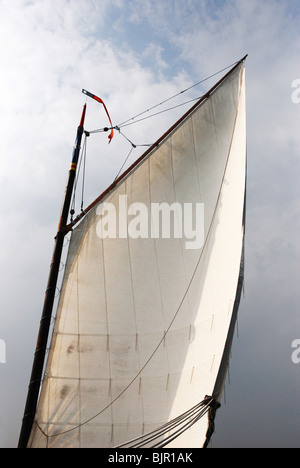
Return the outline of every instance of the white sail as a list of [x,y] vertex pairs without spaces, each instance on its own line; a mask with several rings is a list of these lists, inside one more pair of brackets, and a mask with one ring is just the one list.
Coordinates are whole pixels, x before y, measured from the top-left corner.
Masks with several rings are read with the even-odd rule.
[[[243,244],[243,223],[246,153],[244,66],[242,62],[213,92],[109,193],[91,209],[72,233],[56,320],[38,407],[28,447],[78,448],[91,447],[114,447],[153,431],[183,414],[209,396],[220,399],[227,363],[225,348],[230,340]],[[202,245],[187,247],[188,238],[171,235],[168,239],[152,233],[148,224],[148,236],[132,238],[122,225],[115,238],[104,237],[100,232],[101,208],[104,203],[111,203],[120,217],[129,206],[145,207],[150,211],[156,202],[184,208],[191,204],[204,204],[204,228]],[[167,445],[171,447],[202,447],[206,440],[208,414]],[[177,209],[174,224],[180,221]]]

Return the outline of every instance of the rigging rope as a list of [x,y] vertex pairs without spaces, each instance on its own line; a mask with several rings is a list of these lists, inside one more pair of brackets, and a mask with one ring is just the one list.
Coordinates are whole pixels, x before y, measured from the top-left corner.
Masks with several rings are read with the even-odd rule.
[[[134,124],[151,118],[174,109],[181,107],[187,104],[189,104],[198,100],[202,97],[200,96],[197,97],[189,100],[179,104],[160,111],[150,115],[134,121],[135,122],[128,122],[131,120],[135,119],[135,117],[132,118],[125,122],[125,123],[108,128],[106,127],[90,131],[91,134],[105,132],[111,129],[114,129],[119,131],[120,133],[120,128],[126,127]],[[149,111],[145,111],[138,115],[143,115],[144,113]],[[161,104],[157,105],[152,107],[151,109],[153,109],[159,105]],[[139,146],[146,146],[144,145],[136,145]]]
[[88,134],[85,134],[84,146],[83,153],[83,166],[82,183],[81,202],[81,211],[83,211],[84,189],[85,189],[85,178],[86,164],[87,146],[86,144],[87,140]]
[[[95,99],[103,104],[108,115],[112,127],[106,127],[86,132],[88,135],[98,133],[116,130],[129,142],[132,146],[114,180],[115,181],[119,176],[121,172],[129,158],[132,152],[132,150],[138,147],[150,147],[150,144],[142,144],[138,145],[133,143],[121,130],[122,127],[126,127],[159,115],[161,114],[178,108],[196,101],[200,99],[200,96],[160,111],[137,120],[136,119],[160,106],[181,95],[228,69],[234,65],[239,62],[234,62],[234,63],[224,68],[202,80],[173,95],[170,97],[124,121],[118,125],[113,126],[110,119],[109,115],[103,101],[85,90],[82,90],[84,94],[85,94]],[[111,142],[111,140],[113,133],[111,133],[109,138]]]
[[219,74],[238,63],[239,62],[236,62],[230,65],[202,80],[179,92],[172,96],[159,103],[140,113],[130,118],[118,125],[120,127],[124,126],[126,124],[130,121],[135,119],[159,106],[164,104],[169,101],[188,91],[193,88]]
[[131,148],[121,167],[118,172],[114,180],[115,181],[119,176],[122,170],[129,158],[134,148],[135,149],[138,147],[149,147],[152,145],[150,144],[142,144],[138,145],[133,143],[120,129],[117,125],[115,128],[119,133],[120,134],[131,144]]
[[84,188],[85,184],[85,177],[86,161],[87,147],[87,143],[88,131],[85,135],[85,137],[82,150],[80,154],[79,159],[78,168],[75,181],[74,183],[74,187],[71,204],[70,206],[71,208],[70,212],[71,214],[71,221],[73,218],[75,211],[76,195],[77,191],[77,187],[79,179],[82,161],[83,161],[82,187],[81,194],[81,211],[83,211]]
[[199,100],[201,97],[202,96],[197,96],[199,97],[194,98],[179,104],[175,106],[173,106],[163,110],[142,118],[134,121],[134,122],[125,123],[120,126],[122,127],[126,127],[131,125],[148,119],[174,109],[178,108],[195,101]]
[[[202,80],[198,81],[198,82],[175,94],[170,97],[147,109],[126,120],[119,124],[115,126],[111,126],[111,128],[107,128],[107,127],[94,130],[89,133],[107,132],[106,131],[115,129],[118,130],[123,127],[142,121],[168,111],[182,106],[197,100],[199,99],[199,97],[189,100],[177,105],[158,112],[151,115],[138,120],[134,120],[150,111],[151,111],[158,107],[179,96],[210,79],[228,69],[239,62],[234,62],[234,63],[224,68]],[[136,122],[130,122],[134,121]]]
[[129,152],[122,165],[115,178],[114,181],[117,180],[117,179],[119,176],[123,168],[130,156],[134,148],[135,147],[132,147]]
[[[153,431],[120,445],[114,448],[141,448],[153,442],[155,443],[147,448],[162,448],[175,439],[192,426],[208,412],[215,399],[211,397],[206,397],[205,399],[184,413]],[[163,437],[168,434],[169,433],[168,437]]]

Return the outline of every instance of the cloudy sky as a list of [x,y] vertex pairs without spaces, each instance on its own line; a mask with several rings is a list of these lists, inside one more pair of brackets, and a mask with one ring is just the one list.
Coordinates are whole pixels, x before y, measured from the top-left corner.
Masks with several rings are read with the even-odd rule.
[[[299,130],[300,108],[293,82],[300,78],[300,6],[297,0],[0,0],[0,91],[1,99],[0,122],[1,147],[0,168],[1,278],[0,343],[6,347],[6,363],[0,354],[0,447],[13,447],[17,444],[53,244],[74,139],[84,99],[80,89],[85,88],[104,98],[114,123],[120,123],[235,62],[248,53],[246,65],[248,133],[248,174],[245,290],[240,309],[238,331],[233,348],[229,381],[226,387],[226,398],[218,415],[213,447],[299,447],[300,419],[299,389],[300,381],[300,365],[292,362],[292,341],[300,339],[299,288],[299,264],[300,134]],[[112,144],[107,146],[107,134],[99,133],[91,144],[87,169],[86,205],[109,184],[119,170],[132,145],[117,133]],[[137,144],[150,144],[174,119],[174,114],[167,113],[126,128],[126,136]],[[97,103],[89,102],[88,130],[107,126],[107,118]],[[181,101],[200,95],[219,78],[214,78],[191,90]],[[138,148],[131,153],[132,162],[142,148]]]

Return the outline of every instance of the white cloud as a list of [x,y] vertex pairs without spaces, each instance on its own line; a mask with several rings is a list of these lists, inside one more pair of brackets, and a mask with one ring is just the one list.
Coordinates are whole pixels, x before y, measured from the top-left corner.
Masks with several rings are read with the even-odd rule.
[[[7,183],[14,184],[17,179],[19,188],[31,193],[38,188],[46,196],[49,181],[57,171],[58,165],[63,171],[66,166],[61,164],[71,147],[78,122],[82,103],[81,88],[83,87],[101,95],[104,100],[108,99],[110,111],[115,120],[121,121],[142,110],[145,103],[158,101],[164,97],[167,89],[170,93],[177,89],[161,77],[158,84],[159,77],[152,71],[142,68],[138,59],[131,50],[119,50],[110,44],[105,33],[93,35],[95,31],[104,27],[105,8],[109,3],[104,1],[101,10],[97,2],[89,1],[60,1],[54,3],[49,0],[41,2],[24,2],[20,0],[15,2],[4,2],[4,18],[1,22],[0,43],[9,45],[1,48],[1,62],[6,65],[0,77],[1,101],[4,109],[1,113],[0,120],[1,128],[5,133],[2,142],[3,155],[1,176]],[[92,111],[89,125],[107,125],[105,113],[91,104]],[[163,69],[164,63],[160,55],[161,50],[159,46],[150,45],[144,53],[149,56],[153,55]],[[59,183],[51,189],[57,192],[64,177],[58,174],[54,179]],[[182,75],[175,85],[182,84]]]

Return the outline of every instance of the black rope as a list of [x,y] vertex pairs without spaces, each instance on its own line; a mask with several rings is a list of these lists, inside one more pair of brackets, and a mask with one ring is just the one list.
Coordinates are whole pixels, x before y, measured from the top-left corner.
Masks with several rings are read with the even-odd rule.
[[[121,128],[129,126],[134,124],[148,119],[161,114],[169,111],[178,108],[195,101],[199,100],[201,96],[197,96],[199,97],[194,98],[174,106],[168,108],[150,115],[134,121],[135,122],[130,122],[128,121],[123,124],[120,125]],[[148,111],[146,111],[141,114],[139,115],[141,115]],[[128,119],[131,120],[133,119]]]
[[215,76],[219,74],[238,63],[239,62],[236,62],[230,65],[202,80],[181,91],[170,97],[159,103],[140,113],[130,118],[118,125],[118,127],[124,126],[124,124],[126,124],[132,120],[133,120],[150,111],[161,105],[162,105],[171,100],[186,92],[195,87],[210,79]]
[[87,137],[90,135],[86,134],[85,137],[83,151],[83,167],[82,184],[81,203],[81,211],[83,211],[84,194],[85,184],[85,179],[86,163],[87,145],[86,146]]
[[131,147],[131,148],[121,167],[116,176],[114,180],[115,181],[119,176],[123,168],[130,156],[134,148],[135,147]]
[[[206,399],[202,401],[184,413],[153,431],[120,445],[114,448],[141,448],[153,442],[155,443],[149,447],[152,448],[162,448],[178,437],[203,417],[215,403],[215,399],[211,397],[206,397]],[[163,436],[169,433],[167,437]],[[160,439],[164,437],[163,440]]]
[[150,144],[142,144],[138,145],[133,143],[120,129],[117,125],[116,127],[113,127],[131,144],[131,148],[121,167],[118,172],[114,180],[115,181],[119,176],[122,170],[129,158],[133,150],[134,149],[135,149],[138,147],[149,147],[152,145]]
[[139,122],[160,114],[174,109],[195,101],[199,99],[199,97],[189,100],[175,106],[171,107],[159,112],[152,114],[151,115],[138,120],[134,120],[146,113],[151,111],[156,108],[181,95],[195,87],[201,84],[219,74],[238,63],[239,62],[234,62],[234,63],[224,68],[202,80],[201,80],[194,84],[179,92],[151,107],[143,111],[115,126],[110,128],[107,127],[94,130],[89,133],[105,132],[112,129],[120,130],[120,128]]
[[[162,105],[179,96],[219,74],[236,64],[237,62],[224,68],[202,80],[201,80],[194,84],[179,92],[138,114],[124,121],[118,125],[111,127],[106,127],[94,130],[87,132],[85,132],[86,136],[96,133],[106,132],[113,129],[118,131],[132,146],[114,180],[115,181],[117,179],[129,158],[132,152],[132,150],[138,147],[150,147],[150,144],[144,144],[138,145],[132,142],[121,130],[122,127],[126,127],[131,125],[148,119],[161,114],[169,111],[178,108],[195,101],[199,100],[200,97],[194,98],[179,104],[160,111],[137,120],[136,119],[141,116],[148,112],[149,112]],[[72,209],[72,215],[76,212]],[[81,210],[84,208],[81,206]]]
[[74,188],[72,197],[70,213],[71,215],[71,221],[73,220],[73,216],[75,213],[76,197],[78,181],[79,181],[80,173],[82,162],[83,160],[83,172],[82,181],[81,202],[81,209],[83,212],[83,201],[84,195],[85,177],[86,160],[87,146],[87,137],[89,136],[88,132],[86,132],[82,150],[79,157],[79,161],[77,170],[76,177],[74,184]]

